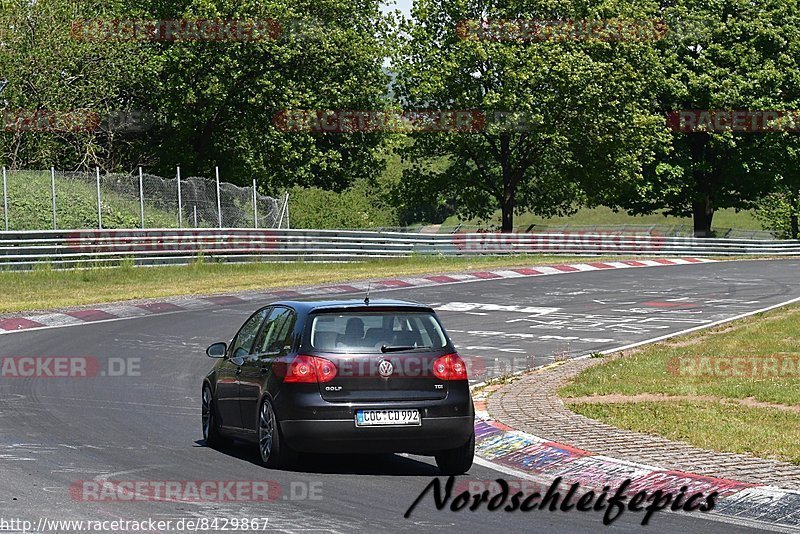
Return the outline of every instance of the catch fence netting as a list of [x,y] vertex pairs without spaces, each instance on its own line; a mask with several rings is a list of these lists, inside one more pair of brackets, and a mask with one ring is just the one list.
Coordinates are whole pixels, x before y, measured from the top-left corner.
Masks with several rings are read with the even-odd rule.
[[123,174],[117,173],[100,174],[98,185],[97,171],[81,172],[6,170],[2,209],[10,230],[177,228],[289,228],[287,197],[278,199],[259,193],[253,186],[243,187],[220,181],[218,189],[216,179],[192,176],[180,179],[163,177],[146,173]]

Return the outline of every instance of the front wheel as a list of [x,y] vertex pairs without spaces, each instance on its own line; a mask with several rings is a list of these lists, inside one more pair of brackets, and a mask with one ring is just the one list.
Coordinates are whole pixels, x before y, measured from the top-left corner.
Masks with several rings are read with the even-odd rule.
[[465,444],[457,448],[439,452],[435,456],[436,463],[443,475],[460,475],[465,473],[471,468],[474,459],[475,441],[474,430]]
[[259,410],[258,439],[259,452],[262,464],[268,467],[274,468],[283,466],[289,463],[292,455],[288,445],[283,442],[280,432],[277,418],[271,403],[269,399],[264,399]]

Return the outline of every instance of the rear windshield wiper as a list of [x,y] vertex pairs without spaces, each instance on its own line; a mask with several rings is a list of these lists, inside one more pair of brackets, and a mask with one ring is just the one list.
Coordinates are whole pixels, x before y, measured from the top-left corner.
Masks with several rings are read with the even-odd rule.
[[384,345],[380,348],[382,353],[395,352],[418,349],[424,349],[430,347],[407,346],[388,346]]

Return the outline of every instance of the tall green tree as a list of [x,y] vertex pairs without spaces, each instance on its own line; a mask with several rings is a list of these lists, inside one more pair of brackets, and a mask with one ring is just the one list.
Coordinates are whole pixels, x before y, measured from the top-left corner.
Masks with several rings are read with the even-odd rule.
[[[170,176],[180,164],[184,175],[209,175],[218,164],[225,180],[249,185],[255,177],[263,191],[272,192],[297,184],[342,191],[358,178],[373,179],[382,169],[376,149],[384,142],[381,134],[286,132],[275,126],[274,116],[285,110],[375,110],[387,106],[388,78],[382,68],[389,44],[390,19],[381,13],[379,0],[157,0],[94,2],[71,0],[11,0],[0,7],[5,32],[0,37],[0,76],[10,81],[3,95],[8,109],[65,111],[85,109],[103,118],[125,111],[137,111],[152,119],[149,131],[128,135],[104,128],[89,132],[46,132],[10,131],[0,135],[6,163],[20,167],[56,166],[61,169],[80,169],[98,165],[107,170],[129,170],[140,163],[153,172]],[[97,36],[98,21],[130,20],[145,21],[202,19],[251,22],[274,31],[255,39],[230,34],[216,38],[144,39],[139,27],[139,39]],[[74,21],[86,21],[88,38],[78,38],[71,32]]]
[[[130,11],[126,1],[116,0],[100,3],[71,0],[6,0],[0,6],[0,76],[9,81],[0,98],[5,123],[0,131],[0,152],[6,165],[31,168],[54,166],[67,170],[98,166],[109,171],[127,167],[146,149],[143,137],[127,135],[109,126],[109,118],[119,117],[131,111],[141,111],[141,102],[148,94],[149,84],[159,67],[153,48],[141,43],[76,39],[72,33],[73,22],[84,19],[125,17]],[[83,128],[71,131],[58,122],[48,129],[44,124],[14,125],[15,119],[35,119],[40,118],[88,117]]]
[[226,180],[248,184],[255,177],[264,191],[273,191],[297,184],[341,191],[358,178],[375,178],[381,167],[376,151],[383,139],[379,134],[298,132],[284,132],[275,124],[275,116],[286,110],[372,110],[386,107],[388,78],[382,69],[390,27],[388,18],[381,13],[378,0],[193,0],[186,2],[153,2],[152,13],[159,18],[273,21],[280,30],[272,38],[240,42],[178,42],[162,44],[164,65],[155,93],[158,108],[165,118],[156,158],[162,173],[174,172],[174,165],[181,164],[188,173],[207,174],[216,164],[222,167]]
[[[395,89],[401,104],[412,109],[477,110],[486,114],[491,124],[473,133],[418,133],[403,155],[414,164],[405,172],[405,193],[420,199],[453,198],[462,217],[485,217],[499,207],[502,211],[502,231],[512,231],[514,214],[525,210],[546,216],[566,213],[587,195],[596,202],[604,201],[611,184],[628,184],[639,180],[642,164],[652,159],[656,144],[666,141],[663,120],[652,112],[646,89],[660,67],[649,38],[629,39],[598,38],[508,39],[464,38],[465,20],[552,20],[555,24],[613,18],[642,23],[644,11],[629,3],[522,2],[462,0],[416,0],[410,19],[402,27],[403,42],[392,59],[397,74]],[[425,162],[447,156],[450,166],[433,168]],[[497,121],[491,120],[506,111],[512,116]]]
[[783,117],[775,122],[775,130],[765,134],[758,147],[758,152],[767,162],[767,168],[775,178],[774,190],[765,201],[759,201],[760,213],[767,215],[767,225],[782,237],[800,239],[800,3],[795,0],[771,4],[770,11],[772,15],[760,29],[762,41],[770,44],[772,52],[768,60],[768,68],[763,69],[761,77],[752,86],[760,108],[788,111]]
[[[670,28],[665,38],[656,43],[664,69],[664,78],[657,86],[654,101],[658,110],[665,114],[680,110],[781,110],[796,104],[798,36],[797,20],[798,6],[797,1],[757,0],[679,0],[661,3],[658,12]],[[765,150],[763,134],[726,130],[712,126],[698,131],[673,133],[670,144],[651,165],[646,165],[645,179],[634,188],[621,190],[618,205],[636,213],[650,213],[663,208],[668,215],[693,216],[695,236],[710,236],[715,211],[724,208],[747,209],[753,207],[757,200],[772,190],[780,166],[781,150]],[[779,135],[771,141],[781,143]]]

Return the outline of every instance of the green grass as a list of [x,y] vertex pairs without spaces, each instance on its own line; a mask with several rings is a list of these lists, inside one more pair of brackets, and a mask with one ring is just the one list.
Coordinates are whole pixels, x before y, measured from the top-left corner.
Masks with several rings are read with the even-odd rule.
[[684,402],[656,403],[641,402],[613,404],[584,404],[570,405],[571,409],[588,417],[607,422],[621,428],[663,436],[671,440],[684,441],[702,448],[735,453],[748,454],[800,464],[800,414],[783,412],[774,409],[756,408],[710,403],[705,404]]
[[345,281],[382,277],[393,277],[418,274],[456,272],[504,266],[515,266],[580,261],[580,258],[551,256],[511,256],[506,257],[449,258],[439,257],[418,257],[378,260],[361,263],[339,264],[294,263],[282,264],[233,264],[198,262],[192,265],[143,268],[127,265],[111,268],[59,271],[43,268],[27,272],[0,271],[0,287],[2,291],[0,302],[0,313],[53,308],[106,302],[180,295],[195,295]]
[[603,395],[619,395],[656,394],[672,396],[704,396],[731,403],[668,400],[639,402],[602,403],[601,398],[593,403],[571,404],[571,408],[578,413],[624,428],[683,440],[698,446],[720,451],[743,452],[800,463],[800,413],[773,408],[741,405],[737,402],[748,399],[777,405],[800,406],[800,370],[776,376],[763,375],[731,377],[714,375],[692,376],[680,372],[675,362],[680,358],[703,358],[773,356],[781,353],[795,360],[800,352],[800,307],[792,306],[718,327],[714,330],[697,333],[650,346],[632,355],[614,359],[584,371],[558,391],[565,399]]
[[[531,225],[558,226],[564,225],[583,226],[654,225],[679,225],[692,226],[692,218],[665,217],[662,213],[642,216],[633,216],[622,212],[614,213],[610,208],[602,207],[595,208],[581,208],[574,216],[545,219],[529,213],[515,216],[514,223],[516,227],[527,227]],[[713,221],[713,228],[719,229],[726,228],[732,228],[746,230],[762,230],[762,225],[754,216],[752,211],[741,211],[737,213],[732,209],[716,211]],[[458,217],[452,216],[445,221],[444,226],[451,226],[459,224]],[[488,223],[500,226],[500,214],[498,211]],[[480,222],[476,220],[464,223],[470,225],[476,225]]]
[[[8,172],[9,222],[9,230],[36,230],[51,229],[53,225],[52,212],[51,179],[49,172],[25,171]],[[96,186],[91,177],[83,179],[67,178],[56,174],[56,216],[58,228],[74,229],[97,228],[97,195]],[[138,228],[140,224],[140,207],[138,201],[125,198],[118,194],[103,191],[101,196],[103,227],[108,229],[121,228]],[[149,228],[177,227],[177,213],[173,214],[145,205],[145,225]]]
[[752,397],[758,401],[800,406],[800,377],[779,377],[754,378],[748,377],[696,377],[684,376],[669,369],[670,359],[683,357],[768,356],[780,353],[800,354],[800,307],[789,308],[749,318],[705,332],[679,338],[680,346],[675,346],[676,340],[652,345],[629,357],[619,358],[584,371],[570,384],[559,391],[565,397],[615,394],[632,395],[639,393],[675,395],[709,395],[717,397],[741,399]]

